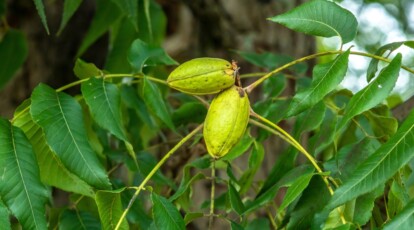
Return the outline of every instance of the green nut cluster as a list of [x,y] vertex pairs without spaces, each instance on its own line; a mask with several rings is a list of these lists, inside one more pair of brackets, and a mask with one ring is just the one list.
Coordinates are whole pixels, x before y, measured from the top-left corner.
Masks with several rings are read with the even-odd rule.
[[215,94],[224,89],[231,87],[235,82],[235,71],[237,71],[231,63],[223,59],[213,58],[197,58],[186,62],[177,67],[168,77],[167,82],[170,87],[182,92],[195,95]]
[[250,108],[249,98],[242,88],[234,86],[225,90],[216,96],[213,100],[208,111],[205,121],[203,133],[208,152],[213,158],[220,158],[227,154],[235,144],[237,144],[240,139],[243,135],[246,129],[249,120]]

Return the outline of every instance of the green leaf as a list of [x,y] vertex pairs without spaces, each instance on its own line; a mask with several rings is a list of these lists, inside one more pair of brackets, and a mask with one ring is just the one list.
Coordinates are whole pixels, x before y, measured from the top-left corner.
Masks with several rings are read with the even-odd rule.
[[174,195],[169,198],[170,201],[173,201],[177,199],[185,193],[190,187],[193,183],[199,180],[205,179],[205,175],[201,173],[197,173],[196,175],[192,176],[191,177],[190,171],[190,167],[186,166],[185,166],[184,170],[184,174],[182,180],[178,189],[174,194]]
[[[406,42],[394,42],[385,45],[379,48],[375,53],[375,55],[379,56],[383,56],[385,52],[389,51],[388,55],[392,52],[399,48],[399,47],[405,43]],[[370,62],[368,67],[366,76],[367,82],[370,82],[374,77],[378,69],[378,66],[379,60],[375,58],[372,58]]]
[[359,114],[372,108],[386,99],[391,91],[394,87],[397,80],[401,64],[401,54],[398,54],[392,61],[389,65],[382,70],[378,77],[373,80],[373,81],[360,91],[352,97],[345,109],[343,118],[339,123],[337,127],[337,131],[341,131],[344,126],[349,121],[355,116]]
[[74,210],[66,210],[61,214],[59,222],[59,230],[102,230],[101,225],[98,219],[94,217],[91,213],[87,212],[80,211]]
[[154,193],[151,193],[151,199],[153,204],[153,208],[152,210],[155,223],[158,229],[181,230],[185,229],[185,224],[184,220],[179,212],[173,204],[165,198]]
[[324,118],[326,109],[324,103],[320,102],[313,106],[309,109],[297,116],[297,119],[294,125],[293,130],[293,135],[298,139],[300,139],[300,137],[303,132],[315,130],[315,129],[319,128]]
[[268,219],[266,218],[258,218],[251,221],[248,224],[245,229],[246,230],[259,230],[257,229],[264,230],[270,230],[270,224]]
[[273,200],[281,187],[289,187],[296,183],[297,181],[301,179],[301,177],[308,175],[313,175],[314,168],[308,165],[302,165],[295,168],[290,171],[284,176],[275,184],[264,192],[261,193],[250,205],[246,206],[245,214],[251,212]]
[[139,2],[138,25],[140,30],[138,37],[145,42],[152,44],[161,46],[164,40],[166,31],[167,19],[163,9],[156,1],[144,0]]
[[251,136],[247,130],[245,134],[241,139],[225,156],[220,159],[220,160],[225,161],[230,161],[238,157],[244,153],[250,148],[254,141],[254,140]]
[[393,136],[374,153],[364,161],[355,169],[350,177],[337,189],[326,207],[316,220],[316,224],[319,226],[324,220],[329,212],[340,205],[363,194],[371,191],[386,181],[396,173],[401,167],[409,162],[414,155],[414,129],[414,109],[398,130],[396,134]]
[[80,56],[100,37],[108,30],[110,26],[118,20],[121,16],[121,12],[119,8],[111,1],[105,0],[97,0],[97,7],[96,12],[94,16],[88,31],[84,38],[76,55],[76,58]]
[[175,128],[168,110],[163,98],[159,89],[155,84],[150,81],[149,81],[145,76],[142,83],[142,92],[143,98],[145,103],[152,113],[152,114],[156,116],[162,121],[166,124],[169,129],[175,130]]
[[25,61],[27,56],[28,51],[28,47],[25,36],[22,32],[15,30],[9,29],[0,42],[0,89],[4,87],[7,82],[13,77],[15,73]]
[[204,120],[207,113],[207,110],[205,106],[199,102],[188,102],[179,107],[178,109],[174,111],[172,115],[172,119],[175,125],[175,126],[186,125],[190,123],[202,123]]
[[343,79],[347,71],[348,65],[348,60],[350,51],[349,50],[339,55],[332,61],[328,63],[320,64],[314,67],[313,72],[313,78],[311,86],[300,91],[295,95],[289,107],[287,114],[288,117],[295,115],[311,107],[316,104],[323,99],[326,95],[332,91],[337,88],[337,87]]
[[239,180],[239,183],[241,187],[239,193],[242,194],[246,193],[248,190],[252,188],[252,186],[253,180],[257,171],[261,166],[264,158],[265,152],[264,148],[262,143],[254,141],[254,144],[251,152],[250,155],[248,163],[249,167],[243,174]]
[[41,19],[42,23],[45,28],[48,35],[50,34],[49,29],[47,23],[46,15],[45,12],[43,2],[42,0],[33,0],[39,15]]
[[6,204],[13,214],[17,218],[24,229],[46,229],[47,227],[45,212],[45,205],[49,195],[47,190],[40,180],[39,170],[34,152],[30,143],[21,129],[11,125],[9,121],[0,117],[0,197]]
[[232,208],[238,215],[242,215],[245,209],[245,207],[242,201],[238,192],[230,182],[228,184],[228,198],[230,202]]
[[138,31],[138,0],[112,0],[122,11],[127,17],[134,26],[136,31]]
[[150,45],[139,39],[136,39],[132,44],[129,52],[128,59],[131,65],[137,72],[141,72],[145,66],[168,65],[177,65],[178,63],[169,56],[161,47]]
[[411,229],[414,224],[414,215],[413,217],[414,211],[414,200],[411,200],[404,208],[404,209],[400,212],[392,219],[384,225],[383,230],[406,229]]
[[342,42],[340,43],[347,43],[354,39],[357,29],[358,23],[355,17],[352,13],[332,2],[326,1],[312,1],[303,4],[286,13],[270,18],[270,20],[284,25],[293,30],[307,34],[317,36],[328,37],[339,36]]
[[[96,199],[95,199],[98,209],[100,217],[101,222],[103,226],[103,229],[107,229],[110,230],[115,229],[116,225],[117,225],[118,221],[122,215],[123,210],[120,193],[125,189],[121,189],[116,191],[98,191],[96,194]],[[126,219],[123,219],[119,229],[129,229],[129,227]]]
[[7,208],[4,203],[0,200],[0,227],[1,225],[4,230],[9,230],[11,229],[9,217],[9,212]]
[[372,213],[375,203],[376,198],[380,196],[384,191],[384,185],[381,185],[372,192],[363,195],[357,198],[355,202],[355,208],[353,218],[353,223],[357,224],[361,226],[365,225],[370,219],[372,217]]
[[394,135],[398,128],[398,120],[391,116],[383,116],[374,112],[374,111],[369,110],[369,111],[364,112],[364,114],[367,118],[376,137],[377,137],[382,140],[384,140],[384,142],[388,140],[390,136]]
[[57,31],[58,36],[63,30],[67,24],[70,19],[76,11],[82,2],[82,0],[66,0],[64,1],[63,12],[62,17],[58,32]]
[[148,125],[151,129],[155,129],[156,126],[150,115],[150,113],[147,109],[145,105],[145,103],[138,94],[137,95],[136,89],[131,86],[123,84],[121,87],[121,97],[126,106],[135,110],[135,111],[144,124]]
[[193,212],[191,213],[187,213],[184,218],[185,224],[187,225],[193,221],[193,220],[204,217],[204,213],[197,212]]
[[269,69],[274,69],[277,67],[281,66],[290,62],[294,60],[292,57],[285,55],[277,54],[266,52],[258,54],[259,53],[252,52],[240,51],[236,51],[241,57],[250,63],[257,66]]
[[84,180],[89,184],[102,189],[110,188],[110,184],[106,173],[97,156],[93,151],[88,141],[81,108],[78,102],[70,96],[62,92],[58,92],[43,84],[41,84],[34,89],[32,96],[32,104],[30,110],[33,118],[36,123],[42,127],[46,137],[47,142],[51,148],[59,157],[67,168],[72,172]]
[[308,185],[313,175],[314,174],[306,174],[304,175],[299,177],[291,184],[286,193],[282,203],[279,207],[279,211],[284,209],[296,199],[297,199],[306,188]]
[[80,79],[84,79],[94,77],[102,76],[103,74],[103,72],[92,63],[88,63],[78,58],[75,63],[74,69],[73,70],[75,75]]
[[110,32],[111,40],[110,38],[111,43],[105,64],[105,69],[113,73],[123,73],[127,72],[127,73],[131,72],[131,67],[128,62],[128,58],[129,50],[133,41],[139,36],[137,31],[135,29],[133,24],[126,18],[124,18],[114,25],[111,34]]
[[34,122],[28,111],[27,111],[18,116],[15,116],[14,125],[22,129],[32,145],[38,161],[40,172],[40,177],[42,182],[61,189],[65,191],[78,193],[86,196],[93,197],[95,195],[92,188],[84,181],[69,171],[63,164],[56,154],[49,147],[46,142],[45,136],[40,126],[35,123]]

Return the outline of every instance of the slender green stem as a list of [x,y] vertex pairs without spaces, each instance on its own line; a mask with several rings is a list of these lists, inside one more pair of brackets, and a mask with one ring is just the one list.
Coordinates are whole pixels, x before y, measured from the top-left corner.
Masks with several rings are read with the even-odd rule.
[[196,134],[200,131],[203,126],[203,124],[201,124],[195,129],[190,133],[182,139],[164,156],[154,167],[141,183],[136,190],[136,191],[129,202],[128,206],[127,207],[124,211],[117,224],[114,230],[118,230],[123,220],[126,216],[128,212],[135,200],[138,196],[140,192],[151,178],[172,154],[186,142]]
[[254,73],[250,73],[242,74],[241,73],[240,78],[251,78],[258,77],[262,76],[266,74],[266,72],[256,72]]
[[[337,51],[327,51],[314,54],[310,55],[297,59],[282,66],[270,72],[269,72],[245,88],[245,91],[249,94],[250,92],[264,81],[273,75],[282,71],[290,67],[299,63],[307,61],[318,57],[330,55],[341,54],[347,51],[339,50],[335,50]],[[355,51],[350,51],[350,54],[355,55],[368,57],[374,59],[375,59],[389,63],[392,61],[390,59],[375,55],[367,53]],[[413,74],[414,74],[414,70],[406,66],[402,65],[401,68]]]
[[211,189],[210,206],[209,225],[208,229],[212,229],[212,227],[214,216],[214,210],[215,188],[215,164],[216,160],[214,158],[212,162],[211,181]]

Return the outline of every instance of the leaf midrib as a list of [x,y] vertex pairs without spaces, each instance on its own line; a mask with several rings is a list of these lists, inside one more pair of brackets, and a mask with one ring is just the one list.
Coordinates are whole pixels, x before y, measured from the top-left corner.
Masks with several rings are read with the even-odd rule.
[[310,19],[300,18],[296,18],[292,17],[290,18],[282,19],[280,20],[289,21],[297,21],[295,20],[307,21],[323,25],[327,27],[336,33],[336,34],[341,40],[341,45],[342,43],[342,38],[338,30],[335,29],[331,26],[327,24],[320,21]]

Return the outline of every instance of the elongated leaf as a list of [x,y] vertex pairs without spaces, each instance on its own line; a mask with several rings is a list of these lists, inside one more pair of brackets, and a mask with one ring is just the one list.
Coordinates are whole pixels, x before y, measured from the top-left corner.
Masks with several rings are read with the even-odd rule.
[[121,17],[121,12],[119,8],[111,1],[105,0],[97,0],[97,9],[88,31],[84,38],[76,56],[78,57],[82,55],[87,49],[91,45],[109,29],[109,27]]
[[288,117],[295,115],[311,107],[316,104],[320,101],[329,93],[335,89],[343,79],[346,73],[348,66],[349,51],[346,51],[331,62],[317,65],[313,70],[313,78],[311,86],[297,93],[294,97],[292,102],[289,107],[287,114]]
[[359,114],[372,108],[386,99],[391,91],[394,87],[397,80],[401,64],[401,54],[398,54],[387,67],[384,68],[376,79],[375,79],[363,89],[353,96],[346,107],[344,112],[344,116],[338,125],[336,130],[340,131],[345,125],[353,117]]
[[167,127],[173,130],[175,130],[170,114],[160,92],[159,88],[145,77],[143,80],[142,86],[142,90],[143,98],[145,103],[152,113],[156,116],[167,125]]
[[[384,55],[385,52],[389,51],[390,53],[397,49],[406,42],[394,42],[385,45],[379,48],[375,53],[375,55],[380,56]],[[366,76],[367,80],[367,82],[370,82],[374,77],[378,69],[378,66],[379,60],[375,58],[372,58],[370,62],[368,67]]]
[[405,206],[403,210],[399,213],[392,219],[383,227],[383,230],[405,229],[411,229],[414,224],[414,200],[412,200]]
[[245,134],[238,143],[223,157],[219,160],[223,160],[230,161],[238,157],[244,153],[250,148],[254,141],[254,140],[247,130]]
[[245,207],[242,201],[238,192],[231,183],[228,183],[228,197],[232,208],[238,215],[242,215],[245,209]]
[[184,220],[186,225],[187,225],[193,221],[193,220],[204,217],[204,213],[197,212],[193,213],[195,212],[191,213],[187,213],[185,216]]
[[80,59],[77,59],[73,70],[75,75],[80,79],[84,79],[86,78],[102,76],[103,75],[102,71],[98,68],[92,63],[88,63]]
[[57,31],[58,36],[63,30],[70,19],[76,11],[82,2],[82,0],[66,0],[64,1],[63,12],[62,17],[58,32]]
[[40,181],[39,170],[34,152],[30,143],[24,134],[22,130],[17,127],[11,125],[9,121],[0,118],[0,197],[6,204],[11,211],[18,219],[24,229],[46,229],[47,227],[45,212],[45,206],[48,196],[48,191]]
[[246,193],[248,190],[252,188],[251,184],[252,185],[254,177],[257,171],[261,166],[264,158],[265,152],[263,144],[260,142],[256,142],[255,140],[249,159],[249,167],[243,174],[239,180],[239,183],[241,187],[239,193],[242,194]]
[[363,195],[357,198],[355,202],[355,206],[353,218],[353,223],[355,223],[361,226],[365,225],[369,220],[372,216],[372,212],[374,207],[376,198],[380,196],[384,191],[384,185],[381,185],[373,191]]
[[265,230],[271,230],[269,220],[266,218],[258,218],[253,220],[246,226],[245,230],[258,230],[256,229]]
[[342,204],[374,189],[394,175],[400,168],[411,160],[414,155],[414,110],[413,110],[394,136],[393,136],[374,153],[361,163],[348,179],[336,190],[333,196],[324,210],[318,217],[316,221],[317,226],[321,225],[324,220],[330,211]]
[[279,207],[280,211],[284,209],[296,199],[300,196],[301,193],[305,190],[309,183],[313,175],[314,174],[306,174],[302,176],[301,176],[291,184],[287,191],[282,203]]
[[46,30],[47,34],[49,34],[49,28],[48,28],[46,16],[43,3],[43,0],[33,0],[36,7],[38,13],[41,19],[42,23]]
[[[116,225],[117,225],[118,221],[122,215],[123,211],[120,194],[123,190],[123,189],[115,191],[98,191],[96,194],[96,204],[97,204],[100,217],[102,225],[103,225],[103,229],[107,229],[110,230],[115,229]],[[119,229],[129,229],[128,223],[125,218],[120,225]]]
[[153,204],[153,208],[152,210],[155,223],[158,229],[181,230],[185,229],[185,224],[184,220],[181,215],[173,204],[165,198],[154,193],[151,193],[151,199]]
[[127,16],[130,21],[134,26],[136,31],[138,31],[138,0],[112,0],[114,3],[118,5],[118,6],[122,11]]
[[50,148],[47,144],[44,133],[42,131],[41,127],[34,123],[28,111],[27,111],[14,120],[14,125],[22,129],[32,145],[39,164],[41,182],[54,186],[63,190],[66,191],[78,193],[86,196],[93,197],[94,195],[93,189],[84,181],[69,171],[63,164],[56,154]]
[[303,4],[286,13],[270,18],[270,20],[274,21],[286,26],[291,29],[308,34],[318,36],[327,37],[340,36],[342,43],[350,42],[355,37],[358,23],[355,17],[352,13],[332,2],[315,0]]
[[0,200],[0,227],[1,225],[4,230],[9,230],[11,229],[9,217],[9,212],[7,208],[4,203]]
[[41,126],[44,130],[47,142],[51,148],[60,158],[65,166],[72,172],[90,184],[98,188],[110,188],[110,184],[105,171],[91,147],[87,139],[86,129],[85,129],[81,107],[75,99],[64,93],[59,93],[44,84],[39,84],[32,93],[32,104],[30,110],[35,122]]
[[139,39],[136,39],[132,44],[129,53],[128,59],[132,67],[138,72],[142,72],[143,67],[148,65],[151,66],[155,66],[159,64],[168,65],[177,65],[178,63],[169,56],[161,47],[150,45]]
[[60,230],[101,230],[101,225],[100,223],[91,213],[80,211],[65,210],[60,216],[59,227]]
[[9,81],[24,62],[27,56],[28,50],[27,43],[24,35],[22,32],[11,29],[9,29],[2,39],[0,43],[0,89]]

